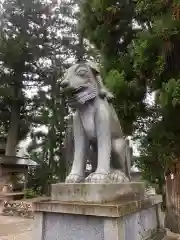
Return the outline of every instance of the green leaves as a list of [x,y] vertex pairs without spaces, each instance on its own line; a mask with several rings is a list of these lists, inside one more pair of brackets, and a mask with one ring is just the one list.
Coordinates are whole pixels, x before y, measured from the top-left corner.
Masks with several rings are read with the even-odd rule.
[[[115,97],[114,104],[124,130],[125,134],[133,134],[139,139],[140,143],[139,148],[140,156],[137,161],[137,165],[143,172],[145,178],[154,183],[157,178],[162,187],[164,180],[164,173],[173,160],[180,157],[180,104],[180,54],[180,26],[179,5],[178,1],[148,0],[138,0],[129,3],[115,0],[110,2],[106,0],[89,2],[88,0],[82,4],[82,26],[88,39],[94,44],[101,54],[101,62],[103,66],[102,70],[107,87],[113,92]],[[158,91],[155,97],[155,101],[150,104],[146,97],[146,93],[151,94]]]
[[118,72],[118,70],[111,70],[107,75],[106,80],[105,78],[105,82],[107,86],[111,91],[115,93],[115,91],[119,91],[120,93],[120,94],[127,90],[127,86],[128,87],[126,82],[125,81],[125,76],[124,72]]
[[176,80],[174,79],[170,79],[168,82],[163,84],[161,92],[159,98],[159,103],[164,107],[169,106],[173,107],[177,107],[180,106],[180,79]]
[[108,58],[120,53],[119,49],[122,45],[122,49],[124,52],[126,45],[126,41],[128,41],[129,35],[127,36],[124,35],[125,31],[131,31],[131,25],[129,24],[132,18],[133,14],[133,4],[129,4],[125,1],[120,4],[117,0],[110,2],[107,0],[102,1],[93,1],[95,2],[84,1],[81,6],[81,26],[84,30],[85,36],[87,36],[90,41],[101,51],[104,58]]
[[[134,62],[134,53],[131,52],[132,48],[131,44],[135,36],[135,31],[132,26],[133,17],[135,16],[134,2],[112,0],[114,1],[103,0],[105,1],[92,1],[94,2],[84,1],[81,6],[81,27],[84,29],[85,35],[95,46],[101,53],[101,62],[103,66],[102,71],[104,75],[104,79],[107,86],[115,95],[115,99],[114,103],[122,124],[125,134],[131,134],[134,130],[133,123],[136,119],[138,115],[143,109],[143,102],[145,91],[145,82],[140,86],[139,82],[140,82],[134,71],[135,67]],[[143,58],[140,62],[144,62]],[[136,81],[136,76],[138,80]]]
[[151,88],[151,91],[157,90],[158,94],[156,94],[153,113],[150,118],[145,119],[145,135],[139,134],[140,145],[139,146],[140,156],[137,161],[137,165],[141,169],[145,179],[146,179],[153,183],[157,177],[161,186],[164,182],[164,175],[167,170],[175,159],[179,159],[180,153],[179,148],[180,150],[180,129],[179,125],[180,117],[180,79],[180,71],[178,66],[180,62],[180,59],[177,53],[179,48],[180,23],[178,18],[173,17],[174,6],[172,2],[168,1],[159,1],[139,0],[136,6],[137,19],[140,23],[145,22],[143,23],[149,26],[142,31],[137,37],[134,48],[135,66],[135,70],[139,75],[145,77],[147,86]]

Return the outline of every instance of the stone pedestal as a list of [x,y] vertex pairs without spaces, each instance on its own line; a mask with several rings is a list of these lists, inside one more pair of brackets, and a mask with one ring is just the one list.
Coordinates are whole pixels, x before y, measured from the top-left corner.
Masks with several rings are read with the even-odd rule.
[[[112,240],[137,240],[154,239],[153,236],[163,227],[161,221],[160,212],[161,197],[157,195],[146,199],[143,195],[143,189],[142,184],[139,188],[140,193],[138,195],[138,183],[129,183],[129,185],[119,184],[112,189],[106,188],[107,185],[87,184],[60,184],[52,186],[52,199],[48,200],[38,201],[33,203],[34,215],[33,239],[40,240]],[[130,200],[130,194],[133,198],[132,189],[136,189],[136,193],[133,200]],[[120,185],[123,190],[119,189]],[[93,194],[95,195],[93,200]]]
[[136,182],[132,183],[134,182],[129,183],[118,183],[112,184],[114,183],[96,184],[85,183],[69,184],[62,183],[54,184],[52,186],[52,194],[51,199],[54,201],[73,202],[96,203],[103,203],[115,201],[144,199],[145,193],[145,188],[144,183]]

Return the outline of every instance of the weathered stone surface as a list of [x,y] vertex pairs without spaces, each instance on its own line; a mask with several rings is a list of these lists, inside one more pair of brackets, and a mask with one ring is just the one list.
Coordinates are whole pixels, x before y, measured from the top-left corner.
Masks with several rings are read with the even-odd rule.
[[77,240],[81,239],[92,240],[107,240],[111,239],[116,240],[145,240],[149,239],[154,240],[155,232],[161,229],[161,226],[158,214],[162,198],[159,196],[154,196],[149,198],[137,201],[128,201],[121,203],[116,202],[103,204],[93,203],[71,202],[49,201],[34,202],[33,207],[34,211],[35,223],[33,230],[33,234],[40,240],[49,240],[53,239],[70,240]]
[[63,183],[53,184],[52,186],[51,199],[52,201],[73,202],[78,202],[99,203],[103,203],[117,201],[134,200],[143,199],[145,195],[145,188],[144,183],[140,182],[131,182],[129,183],[107,184],[103,184],[81,183],[75,183],[69,184]]
[[[108,91],[104,85],[100,75],[91,64],[81,62],[75,64],[68,69],[63,79],[60,83],[61,90],[67,100],[69,107],[73,109],[74,114],[72,116],[72,125],[68,127],[68,141],[65,142],[65,149],[69,149],[67,152],[70,159],[73,157],[71,170],[65,181],[67,183],[91,182],[92,183],[105,183],[109,182],[114,183],[121,183],[130,180],[130,171],[132,163],[132,158],[133,152],[128,140],[123,133],[122,128],[115,110],[110,99],[114,96]],[[92,173],[85,180],[85,170],[84,166],[88,159],[94,166],[97,165],[97,167],[92,169]],[[114,170],[118,170],[115,173]]]
[[119,203],[118,201],[116,202],[100,204],[98,203],[93,203],[73,202],[48,201],[50,200],[33,202],[33,211],[36,212],[49,212],[67,214],[88,215],[95,216],[108,217],[115,218],[124,216],[141,210],[142,209],[147,209],[162,202],[162,197],[160,196],[154,196],[152,197],[137,201],[138,200],[132,201],[126,201]]

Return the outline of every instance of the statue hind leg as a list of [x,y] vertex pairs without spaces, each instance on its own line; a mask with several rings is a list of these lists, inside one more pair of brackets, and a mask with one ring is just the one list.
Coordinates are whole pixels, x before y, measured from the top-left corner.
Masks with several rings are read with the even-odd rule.
[[129,145],[127,145],[127,141],[125,139],[121,138],[120,138],[112,141],[112,157],[113,155],[112,162],[112,167],[119,170],[123,171],[130,181],[131,178],[130,176],[131,164],[131,159],[129,151]]

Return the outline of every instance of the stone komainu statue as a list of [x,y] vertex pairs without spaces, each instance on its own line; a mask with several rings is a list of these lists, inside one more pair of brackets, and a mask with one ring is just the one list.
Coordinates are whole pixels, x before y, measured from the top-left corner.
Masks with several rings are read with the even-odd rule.
[[[110,101],[114,97],[104,86],[98,70],[91,63],[78,63],[69,68],[64,79],[61,83],[61,86],[65,95],[66,95],[69,106],[73,109],[72,126],[68,128],[68,138],[66,142],[66,148],[71,150],[66,158],[71,157],[70,153],[73,149],[73,156],[72,165],[70,173],[66,178],[66,182],[73,183],[84,182],[82,181],[97,183],[114,182],[116,183],[128,181],[130,180],[130,173],[132,157],[132,149],[129,145],[129,141],[125,137],[123,133],[116,113]],[[85,169],[87,160],[91,161],[93,172],[85,179]],[[73,127],[73,135],[71,130]]]

